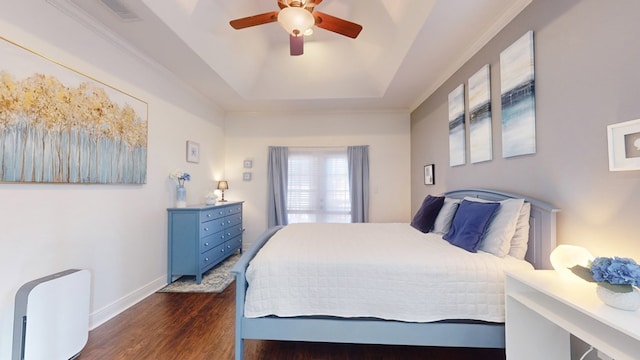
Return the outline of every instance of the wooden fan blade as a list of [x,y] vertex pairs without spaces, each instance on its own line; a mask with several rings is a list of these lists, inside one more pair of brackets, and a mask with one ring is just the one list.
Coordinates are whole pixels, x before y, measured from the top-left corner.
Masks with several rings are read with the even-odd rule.
[[304,42],[304,38],[303,36],[299,36],[297,37],[292,35],[288,35],[290,36],[290,55],[293,56],[298,56],[303,54]]
[[230,21],[230,25],[236,30],[254,26],[265,24],[277,21],[278,14],[277,10],[272,12],[266,13],[247,17],[243,18],[237,19]]
[[313,13],[315,20],[315,25],[326,30],[334,32],[355,39],[359,34],[362,29],[361,25],[345,20],[320,12],[316,11]]

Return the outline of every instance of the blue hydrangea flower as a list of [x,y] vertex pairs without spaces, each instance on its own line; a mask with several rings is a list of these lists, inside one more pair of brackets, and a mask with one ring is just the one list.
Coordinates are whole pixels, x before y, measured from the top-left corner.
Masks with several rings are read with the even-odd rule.
[[627,285],[640,286],[640,266],[633,259],[617,257],[612,258],[602,257],[596,257],[591,264],[591,271],[594,280],[598,282],[606,282],[617,285]]

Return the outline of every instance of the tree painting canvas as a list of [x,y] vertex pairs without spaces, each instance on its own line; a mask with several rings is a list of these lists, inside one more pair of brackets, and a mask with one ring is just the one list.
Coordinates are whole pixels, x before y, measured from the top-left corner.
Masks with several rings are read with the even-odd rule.
[[509,157],[536,153],[535,122],[535,90],[533,32],[529,31],[500,54],[501,93],[502,111],[502,147],[503,157]]
[[470,159],[471,163],[475,163],[492,160],[492,124],[490,96],[490,72],[489,65],[485,65],[480,70],[470,77],[468,81],[469,90],[469,117],[470,139]]
[[465,143],[466,139],[465,128],[464,86],[464,84],[462,84],[448,94],[449,124],[449,140],[450,166],[465,165],[466,157],[465,153],[466,151]]
[[0,37],[0,151],[0,182],[41,183],[128,184],[141,184],[146,182],[147,143],[147,103],[15,44]]

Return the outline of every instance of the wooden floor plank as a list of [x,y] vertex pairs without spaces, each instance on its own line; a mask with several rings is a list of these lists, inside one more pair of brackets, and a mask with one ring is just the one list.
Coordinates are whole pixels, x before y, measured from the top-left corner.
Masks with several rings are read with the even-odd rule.
[[[235,287],[232,283],[223,293],[155,293],[109,321],[90,332],[89,339],[78,360],[150,359],[159,360],[209,360],[230,360],[234,358]],[[504,350],[426,347],[314,343],[247,340],[245,344],[245,360],[275,359],[298,360],[339,360],[347,359],[360,360],[395,359],[410,360],[414,359],[445,360],[504,360]]]

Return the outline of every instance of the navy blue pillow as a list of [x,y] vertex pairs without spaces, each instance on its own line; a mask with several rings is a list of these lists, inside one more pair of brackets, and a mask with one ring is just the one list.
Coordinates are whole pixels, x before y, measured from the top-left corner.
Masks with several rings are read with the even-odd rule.
[[453,220],[450,230],[447,234],[443,235],[443,239],[447,240],[453,245],[460,247],[470,252],[476,253],[481,239],[487,228],[494,213],[499,207],[500,203],[482,203],[463,200],[460,204]]
[[436,197],[429,195],[423,200],[421,207],[417,212],[414,217],[410,225],[424,233],[429,232],[433,227],[436,218],[438,214],[444,203],[444,197]]

